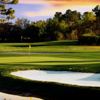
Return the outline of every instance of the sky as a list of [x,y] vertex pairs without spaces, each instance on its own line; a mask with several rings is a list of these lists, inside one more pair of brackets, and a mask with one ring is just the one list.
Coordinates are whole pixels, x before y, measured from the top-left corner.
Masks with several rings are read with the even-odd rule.
[[88,11],[92,11],[92,9],[96,6],[100,4],[100,0],[19,0],[19,3],[15,5],[16,4],[12,5],[11,4],[6,6],[6,8],[12,7],[15,11],[15,14],[13,14],[17,17],[12,21],[14,23],[17,18],[27,18],[31,22],[35,21],[34,22],[41,20],[47,20],[49,18],[53,18],[56,11],[57,12],[62,12],[63,14],[67,11],[65,10],[71,9],[72,11],[74,10],[78,10],[76,11],[81,12],[82,15],[84,11],[85,12]]

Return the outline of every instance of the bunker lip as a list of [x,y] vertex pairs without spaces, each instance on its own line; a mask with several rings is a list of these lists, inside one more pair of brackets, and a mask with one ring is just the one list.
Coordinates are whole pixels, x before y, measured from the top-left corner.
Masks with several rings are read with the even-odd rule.
[[[11,100],[9,99],[14,100],[29,100],[31,98],[29,97],[23,96],[11,94],[7,94],[7,93],[0,92],[0,96],[1,94],[0,98],[1,98],[0,100],[2,99],[2,98],[6,98],[8,100],[8,99]],[[39,100],[44,100],[36,97],[35,97],[31,97],[32,99]]]
[[64,84],[68,84],[81,86],[96,87],[100,87],[100,80],[99,76],[100,78],[100,73],[86,73],[80,72],[64,71],[54,71],[38,70],[25,70],[27,71],[22,71],[12,72],[11,75],[13,75],[24,78],[37,81],[41,81],[52,82],[56,82]]
[[[31,97],[29,96],[34,97],[40,98],[44,100],[56,100],[55,98],[53,99],[51,98],[53,97],[49,97],[44,95],[44,96],[40,94],[35,94],[34,96],[34,93],[29,93],[31,92],[28,93],[23,91],[17,90],[18,91],[11,89],[7,88],[9,89],[5,88],[1,88],[0,86],[0,91],[6,93],[17,95],[22,96]],[[83,86],[79,86],[77,87],[77,85],[72,85],[71,84],[69,85],[73,87],[74,86],[76,87],[74,88],[78,88]],[[87,91],[87,88],[90,88],[90,86],[84,86],[82,87],[86,88]],[[94,89],[98,89],[93,87],[92,87]],[[25,71],[25,70],[24,69],[24,71]],[[31,69],[31,71],[32,71],[32,70]],[[68,85],[68,84],[67,83],[67,85]],[[60,98],[60,100],[61,100],[61,99]]]
[[42,100],[48,99],[44,97],[39,95],[34,95],[33,93],[29,93],[22,91],[16,91],[11,89],[1,88],[0,87],[0,92],[3,93],[13,95],[26,97],[34,97],[38,99],[36,100],[40,99],[39,100],[41,99]]

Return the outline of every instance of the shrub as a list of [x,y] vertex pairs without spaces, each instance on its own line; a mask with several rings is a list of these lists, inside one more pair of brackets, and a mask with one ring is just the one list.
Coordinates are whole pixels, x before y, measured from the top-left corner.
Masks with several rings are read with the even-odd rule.
[[99,45],[100,43],[100,36],[88,34],[83,34],[85,35],[81,35],[78,40],[78,43],[81,45]]
[[90,29],[86,28],[84,34],[88,34],[92,35],[93,33],[94,32]]

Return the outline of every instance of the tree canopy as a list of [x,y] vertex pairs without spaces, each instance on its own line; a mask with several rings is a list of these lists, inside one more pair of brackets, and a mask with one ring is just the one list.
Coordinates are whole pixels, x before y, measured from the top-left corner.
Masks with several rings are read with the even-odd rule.
[[[3,42],[7,42],[7,41],[11,42],[15,41],[20,42],[26,42],[49,41],[56,40],[69,39],[76,40],[74,39],[79,39],[79,37],[85,34],[88,35],[92,35],[92,36],[96,35],[100,35],[100,14],[99,16],[100,10],[100,6],[97,5],[93,10],[93,12],[85,12],[82,14],[79,12],[75,10],[73,10],[67,9],[65,13],[59,12],[55,12],[54,17],[52,18],[50,18],[45,21],[41,20],[34,22],[29,23],[31,22],[28,19],[24,18],[19,18],[14,22],[16,23],[12,25],[8,23],[0,23],[0,41]],[[12,19],[16,16],[13,15],[15,11],[11,8],[7,9],[5,9],[7,2],[7,0],[5,0],[5,4],[0,5],[1,17],[1,22],[3,22],[2,19],[5,21],[6,20]],[[16,4],[18,1],[14,0],[9,3],[8,1],[8,4],[12,3],[12,2]],[[5,18],[2,18],[3,17]],[[21,38],[22,37],[24,38]]]
[[17,4],[18,2],[18,0],[0,0],[0,19],[1,23],[2,23],[8,20],[9,22],[9,19],[14,19],[16,17],[12,14],[16,13],[14,12],[16,11],[11,8],[6,9],[5,6],[6,8],[6,4]]
[[100,17],[100,5],[98,5],[93,9],[91,10],[95,13],[96,17]]
[[19,1],[20,0],[0,0],[0,4],[17,4]]
[[94,14],[92,13],[94,12],[84,12],[83,16],[82,14],[83,21],[88,22],[88,21],[92,21],[96,20],[96,18]]
[[20,18],[22,19],[18,18],[17,19],[16,21],[15,19],[15,25],[23,29],[26,29],[28,26],[30,21],[29,20],[25,18]]

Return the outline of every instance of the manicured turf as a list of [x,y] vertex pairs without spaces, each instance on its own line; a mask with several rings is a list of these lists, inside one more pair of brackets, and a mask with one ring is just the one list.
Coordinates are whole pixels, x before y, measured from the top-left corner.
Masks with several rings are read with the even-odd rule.
[[[89,46],[88,47],[84,46],[75,46],[71,45],[72,43],[69,45],[63,46],[64,41],[60,43],[60,41],[55,42],[61,44],[58,48],[62,48],[57,51],[57,52],[61,52],[61,49],[63,49],[63,52],[65,52],[64,50],[68,51],[68,49],[66,48],[70,47],[71,49],[74,48],[73,50],[74,52],[76,51],[74,50],[82,52],[80,53],[61,54],[31,54],[30,57],[26,54],[0,54],[0,89],[5,89],[17,91],[26,92],[32,93],[32,94],[40,96],[44,98],[47,98],[47,100],[51,99],[52,100],[64,100],[66,97],[66,99],[70,97],[70,98],[74,97],[79,98],[80,96],[83,98],[87,97],[87,96],[92,98],[95,95],[98,99],[100,92],[100,88],[99,88],[76,86],[64,84],[50,82],[46,82],[34,81],[18,77],[10,75],[10,72],[14,71],[23,70],[37,69],[40,70],[61,70],[72,71],[89,72],[100,73],[100,55],[99,46],[95,47]],[[9,47],[9,44],[3,43],[5,44],[0,44],[1,46],[2,51],[12,51],[13,48],[16,48],[16,51],[20,51],[20,48],[22,49],[23,48],[22,52],[27,51],[28,49],[28,47],[18,47],[21,45],[19,43],[17,44],[14,43],[11,47],[12,43]],[[50,49],[51,47],[54,49],[50,52],[54,52],[57,50],[56,46],[57,45],[53,46],[53,43],[52,46],[47,46],[43,46],[43,49],[46,51],[44,52],[48,52],[52,49]],[[41,45],[38,50],[38,47],[37,47],[32,47],[32,53],[36,48],[36,52],[43,52],[41,47],[42,47]],[[88,48],[87,52],[83,52],[86,51],[81,48]],[[28,43],[26,43],[24,44],[28,46]],[[39,43],[36,43],[33,45],[38,44],[39,46]],[[48,44],[48,41],[47,43],[45,42],[45,44]],[[49,42],[50,44],[51,45],[52,42]],[[23,50],[26,48],[27,48],[27,50]],[[91,51],[91,48],[95,48],[93,49]],[[80,48],[82,49],[80,50],[78,49]],[[75,40],[74,43],[75,45]],[[16,47],[14,46],[17,45]],[[84,93],[84,97],[83,95]]]
[[100,50],[100,46],[82,46],[78,45],[78,41],[76,40],[64,40],[60,41],[54,41],[46,42],[32,43],[0,43],[0,51],[3,52],[3,51],[5,52],[9,51],[14,52],[28,52],[29,50],[29,44],[30,44],[32,48],[31,49],[30,51],[33,52],[99,52]]

